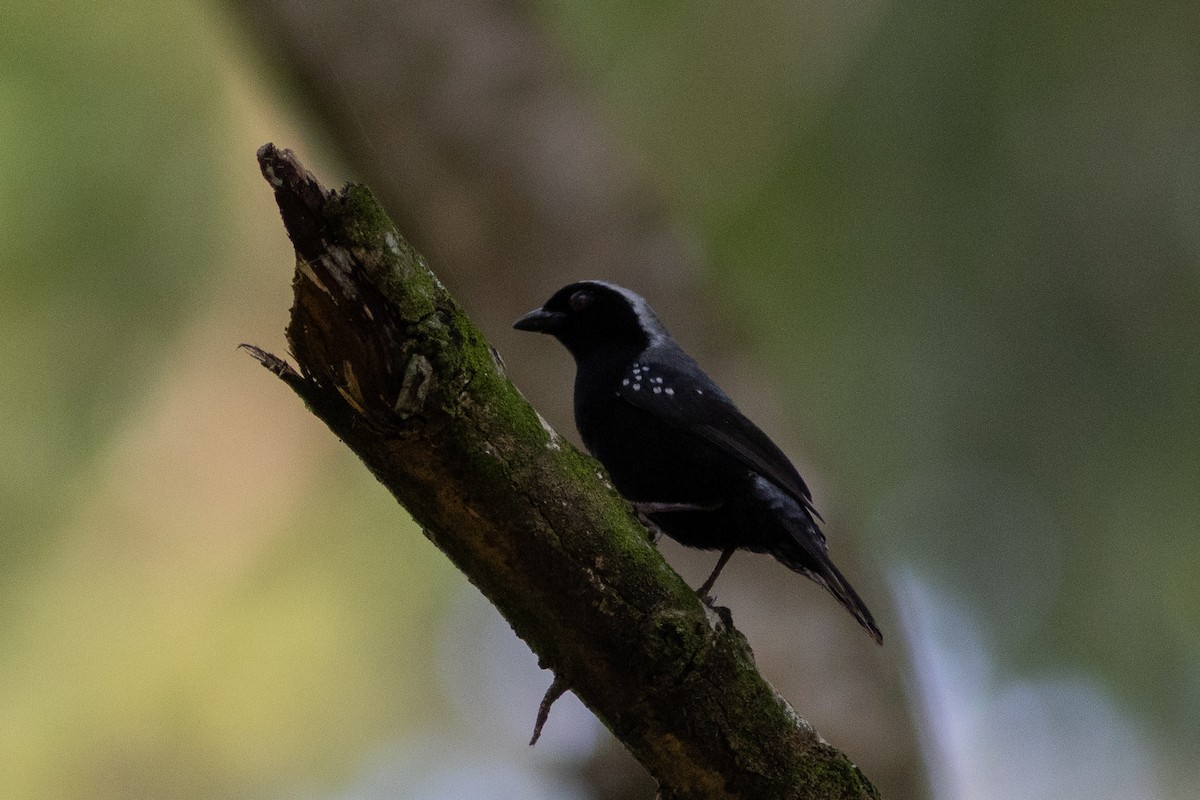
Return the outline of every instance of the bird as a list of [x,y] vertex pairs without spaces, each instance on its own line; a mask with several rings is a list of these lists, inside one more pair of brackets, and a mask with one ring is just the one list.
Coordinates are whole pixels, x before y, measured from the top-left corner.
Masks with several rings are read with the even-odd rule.
[[586,448],[604,466],[615,489],[657,528],[686,547],[721,551],[715,569],[696,592],[704,600],[734,552],[741,549],[770,555],[790,569],[820,584],[847,610],[879,645],[884,637],[865,603],[830,559],[809,488],[781,449],[737,408],[733,401],[675,340],[645,299],[629,289],[599,279],[570,283],[513,324],[517,330],[550,334],[566,347],[575,360],[574,413],[576,427]]

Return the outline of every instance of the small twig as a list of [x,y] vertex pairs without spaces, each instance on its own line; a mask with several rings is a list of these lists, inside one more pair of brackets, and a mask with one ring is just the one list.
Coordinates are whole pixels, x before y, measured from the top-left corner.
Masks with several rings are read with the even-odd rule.
[[546,692],[540,704],[538,711],[532,736],[529,742],[529,746],[534,746],[539,739],[553,703],[568,691],[569,687],[556,674],[552,683]]

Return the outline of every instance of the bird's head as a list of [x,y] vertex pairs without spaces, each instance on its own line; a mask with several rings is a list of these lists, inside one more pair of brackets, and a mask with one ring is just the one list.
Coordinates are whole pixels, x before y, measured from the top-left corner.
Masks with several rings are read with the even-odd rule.
[[556,336],[577,359],[599,349],[640,351],[669,340],[667,331],[644,299],[630,290],[602,281],[589,280],[570,284],[556,292],[543,306],[528,313],[515,322],[514,329],[541,332]]

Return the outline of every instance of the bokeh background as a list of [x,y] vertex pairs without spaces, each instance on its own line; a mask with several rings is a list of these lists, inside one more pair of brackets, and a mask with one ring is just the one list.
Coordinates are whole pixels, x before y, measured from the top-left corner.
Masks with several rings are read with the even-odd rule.
[[[889,644],[878,651],[820,591],[760,557],[737,556],[719,588],[770,680],[892,798],[1192,798],[1200,776],[1200,5],[1185,4],[758,1],[746,3],[431,2],[11,2],[0,8],[0,797],[19,798],[650,798],[653,789],[573,697],[559,702],[538,748],[524,745],[548,674],[358,463],[280,384],[234,348],[245,340],[282,353],[292,256],[253,154],[266,140],[294,148],[327,184],[368,180],[506,357],[514,380],[568,434],[570,361],[553,343],[509,331],[507,323],[573,278],[614,277],[647,295],[668,324],[801,464],[830,523],[831,548],[883,621]],[[696,583],[712,561],[664,543],[665,555]]]

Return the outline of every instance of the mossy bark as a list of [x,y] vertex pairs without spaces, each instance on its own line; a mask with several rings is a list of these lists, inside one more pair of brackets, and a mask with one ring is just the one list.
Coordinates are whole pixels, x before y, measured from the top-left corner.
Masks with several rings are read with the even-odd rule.
[[662,798],[867,798],[878,794],[850,759],[823,741],[757,673],[751,651],[725,611],[707,608],[662,559],[626,503],[609,485],[600,466],[554,433],[505,376],[498,356],[363,186],[328,192],[286,151],[267,144],[257,154],[296,250],[295,299],[286,335],[299,368],[253,347],[254,356],[292,387],[410,512],[430,538],[490,600],[547,666],[584,701],[659,782]]

